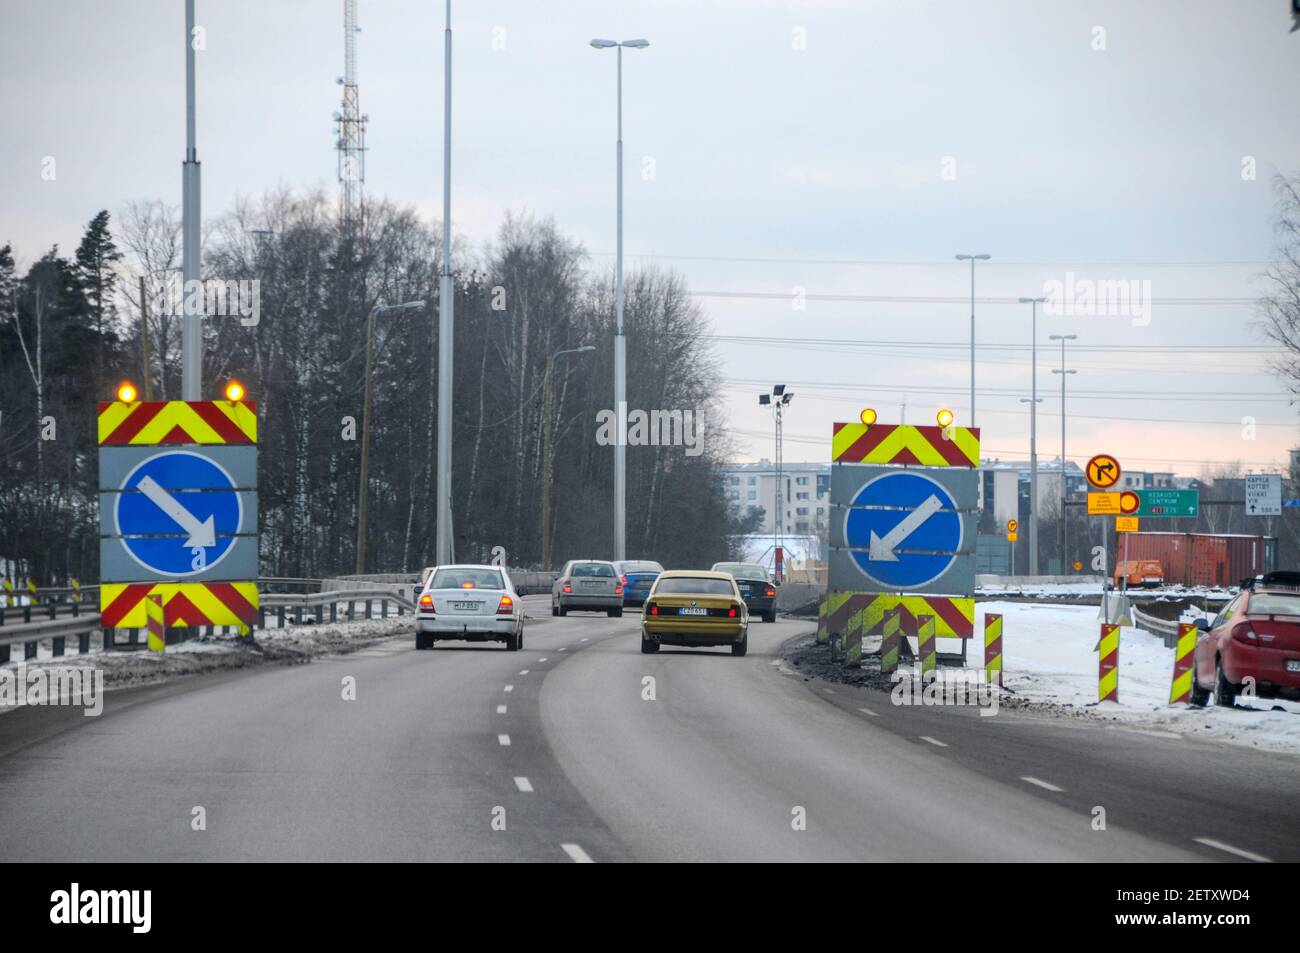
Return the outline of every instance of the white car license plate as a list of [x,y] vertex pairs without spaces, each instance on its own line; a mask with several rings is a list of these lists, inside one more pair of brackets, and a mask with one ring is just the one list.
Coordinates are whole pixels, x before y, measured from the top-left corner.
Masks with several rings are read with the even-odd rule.
[[688,607],[679,609],[679,614],[687,616],[705,616],[708,614],[708,610],[704,608],[691,608]]
[[1290,672],[1300,672],[1300,660],[1291,659],[1286,661],[1286,670]]
[[454,611],[477,611],[482,603],[475,602],[452,602],[451,605]]

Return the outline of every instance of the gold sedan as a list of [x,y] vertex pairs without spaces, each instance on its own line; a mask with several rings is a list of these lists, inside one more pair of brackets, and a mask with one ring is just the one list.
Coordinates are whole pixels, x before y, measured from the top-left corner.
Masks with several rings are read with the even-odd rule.
[[676,570],[660,573],[643,605],[641,651],[646,654],[658,652],[660,645],[695,646],[730,646],[733,656],[745,656],[747,649],[748,609],[733,577],[726,572]]

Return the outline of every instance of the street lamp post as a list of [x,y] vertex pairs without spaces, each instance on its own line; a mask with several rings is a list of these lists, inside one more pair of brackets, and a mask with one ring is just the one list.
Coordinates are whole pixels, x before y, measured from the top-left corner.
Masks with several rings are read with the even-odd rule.
[[423,308],[426,304],[422,299],[392,306],[377,304],[370,310],[367,320],[366,358],[364,382],[362,438],[359,485],[355,573],[360,574],[364,572],[364,563],[368,500],[368,457],[371,425],[374,330],[376,317],[384,312]]
[[446,0],[446,23],[444,37],[444,137],[442,265],[439,282],[437,481],[436,492],[436,562],[441,566],[453,560],[451,513],[453,365],[454,306],[454,290],[451,266],[451,75],[452,54],[451,0]]
[[1066,523],[1066,504],[1067,496],[1066,473],[1066,379],[1068,375],[1077,373],[1076,369],[1066,369],[1065,364],[1065,349],[1066,341],[1077,340],[1077,334],[1050,335],[1048,340],[1059,340],[1061,344],[1061,369],[1053,369],[1052,373],[1061,375],[1061,447],[1060,470],[1061,489],[1060,496],[1060,523],[1058,531],[1059,550],[1062,568],[1062,572],[1066,572],[1068,560],[1067,551],[1068,533]]
[[182,326],[182,400],[199,402],[202,398],[202,329],[201,296],[188,293],[201,276],[200,169],[196,151],[195,62],[194,36],[195,22],[195,0],[186,0],[186,152],[183,164],[182,229],[182,267],[184,302]]
[[1037,474],[1036,429],[1036,408],[1039,401],[1036,390],[1036,314],[1037,304],[1045,302],[1046,297],[1020,297],[1020,303],[1031,303],[1031,396],[1030,400],[1031,430],[1030,510],[1029,542],[1030,546],[1029,559],[1031,575],[1037,575],[1039,571],[1038,546],[1038,497]]
[[[774,570],[782,569],[775,564],[775,552],[782,550],[784,525],[783,449],[782,441],[783,411],[792,401],[794,394],[786,390],[786,385],[778,384],[773,386],[771,393],[762,393],[758,395],[760,405],[770,405],[773,411],[775,434],[775,445],[774,449],[776,474],[774,498],[775,510],[773,517],[774,549]],[[777,572],[778,582],[783,573]],[[782,551],[782,564],[784,564],[784,555]]]
[[615,391],[614,400],[618,423],[615,450],[614,483],[614,535],[613,558],[618,561],[626,558],[626,340],[624,334],[623,248],[623,154],[622,121],[622,48],[643,49],[650,45],[646,39],[618,41],[597,38],[590,41],[590,45],[597,49],[617,48],[617,144],[616,148],[617,188],[616,334],[615,341]]
[[555,360],[564,355],[595,351],[595,346],[587,345],[581,347],[561,350],[556,352],[548,358],[544,381],[544,409],[543,452],[544,470],[542,479],[541,526],[541,566],[543,570],[550,570],[550,548],[550,489],[552,474],[552,434],[553,370]]
[[976,363],[975,352],[975,261],[980,260],[988,261],[992,255],[985,253],[979,254],[957,254],[955,259],[961,261],[970,260],[971,287],[970,342],[970,426],[975,427],[975,367]]

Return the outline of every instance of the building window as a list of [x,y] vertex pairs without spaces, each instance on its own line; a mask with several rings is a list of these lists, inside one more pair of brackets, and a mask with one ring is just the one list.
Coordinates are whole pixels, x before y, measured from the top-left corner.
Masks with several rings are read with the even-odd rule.
[[757,496],[756,491],[750,490],[747,494],[747,499],[753,501],[751,500],[756,500]]
[[808,477],[798,477],[796,480],[797,485],[804,486],[808,485],[809,481]]
[[747,478],[746,482],[748,486],[756,486],[756,478],[752,476]]
[[798,500],[809,500],[809,493],[805,492],[800,492],[795,495]]

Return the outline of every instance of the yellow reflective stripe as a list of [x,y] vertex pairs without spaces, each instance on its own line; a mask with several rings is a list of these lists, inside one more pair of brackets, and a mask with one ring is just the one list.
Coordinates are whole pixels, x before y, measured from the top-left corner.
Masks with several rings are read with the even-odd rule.
[[160,443],[177,425],[191,438],[189,442],[207,444],[224,444],[223,438],[209,425],[184,401],[170,401],[129,441],[133,445],[155,445]]
[[1100,641],[1099,648],[1100,653],[1103,658],[1114,653],[1119,647],[1119,634],[1117,628],[1116,630],[1103,636]]
[[257,439],[257,417],[250,409],[241,402],[235,402],[218,400],[211,403],[232,421],[244,434],[251,441],[255,443]]
[[1101,677],[1099,681],[1099,695],[1102,698],[1114,692],[1117,687],[1118,675],[1118,669],[1117,667]]
[[1170,702],[1174,702],[1189,695],[1191,690],[1192,678],[1192,672],[1188,671],[1179,675],[1174,679],[1171,687]]
[[139,402],[124,403],[119,401],[113,401],[98,416],[98,443],[102,445],[105,441],[139,404]]
[[859,439],[867,432],[867,425],[856,423],[846,423],[832,437],[832,461],[838,461],[843,454]]
[[968,428],[950,427],[948,431],[951,441],[975,467],[979,467],[980,441]]

